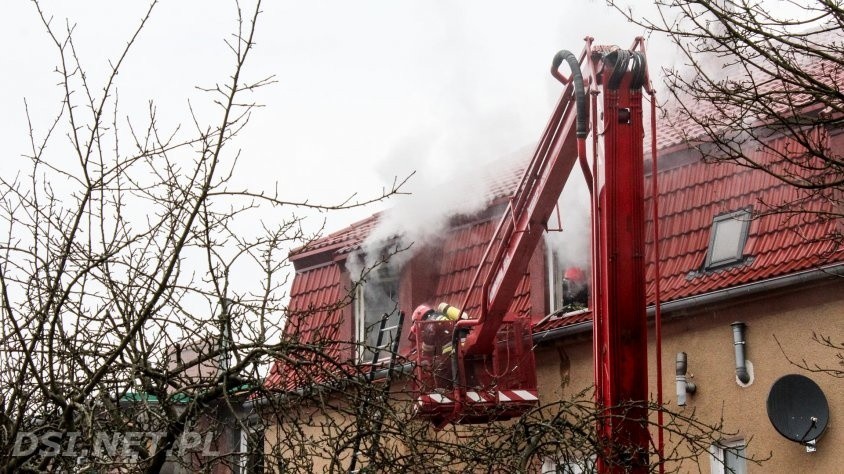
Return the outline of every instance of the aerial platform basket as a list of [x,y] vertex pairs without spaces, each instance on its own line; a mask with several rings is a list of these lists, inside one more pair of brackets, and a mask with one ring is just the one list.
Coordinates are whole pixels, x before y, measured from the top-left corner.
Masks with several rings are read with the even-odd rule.
[[415,320],[415,333],[411,337],[415,342],[417,364],[415,368],[416,416],[430,421],[436,426],[441,427],[449,423],[460,424],[481,423],[518,417],[538,405],[536,370],[529,319],[520,317],[505,320],[497,333],[492,354],[476,355],[465,354],[462,349],[463,342],[460,334],[455,335],[456,320]]

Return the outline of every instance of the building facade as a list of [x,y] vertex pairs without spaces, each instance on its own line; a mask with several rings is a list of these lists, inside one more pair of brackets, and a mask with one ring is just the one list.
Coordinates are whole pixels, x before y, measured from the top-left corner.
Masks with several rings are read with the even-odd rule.
[[[648,379],[653,401],[657,395],[655,324],[657,281],[662,325],[662,400],[667,410],[718,426],[719,437],[708,440],[706,457],[686,460],[676,432],[664,433],[666,449],[675,454],[668,467],[684,472],[700,469],[714,472],[835,472],[844,458],[836,448],[844,442],[844,431],[835,425],[844,402],[844,389],[839,379],[822,368],[840,369],[840,343],[844,321],[844,257],[829,235],[838,229],[839,222],[814,218],[812,212],[829,204],[816,199],[803,201],[804,214],[766,213],[771,206],[800,199],[799,191],[760,171],[728,165],[706,164],[674,134],[661,138],[658,179],[659,245],[655,247],[653,219],[646,222],[650,344]],[[451,219],[439,238],[412,249],[412,257],[402,256],[400,265],[390,265],[389,241],[381,246],[386,264],[363,276],[359,260],[362,252],[374,253],[366,240],[383,216],[376,215],[291,253],[296,272],[291,294],[288,334],[301,341],[320,341],[321,348],[341,365],[369,367],[370,354],[361,347],[373,345],[373,326],[384,312],[411,312],[419,303],[460,305],[513,187],[499,186],[489,197],[489,205],[484,211]],[[512,301],[509,314],[532,320],[540,401],[563,400],[590,389],[595,380],[591,336],[591,313],[578,305],[573,287],[589,269],[571,265],[559,255],[553,237],[538,247]],[[811,447],[781,437],[769,419],[768,400],[774,383],[787,374],[802,374],[815,382],[828,402],[826,433]],[[330,424],[353,431],[344,421],[343,410],[307,414],[307,409],[287,421],[310,433],[318,448],[301,455],[315,458],[301,464],[312,470],[348,468],[348,448],[338,448],[334,439],[319,437],[326,419],[335,418]],[[286,361],[275,364],[266,385],[283,393],[325,381],[319,377],[295,375]],[[574,472],[590,467],[588,458],[578,466],[548,456],[530,465],[539,470]],[[265,450],[282,451],[289,432],[270,423]],[[696,392],[678,394],[676,354],[685,352],[684,384],[694,383]],[[799,150],[799,145],[784,137],[772,139],[767,150]],[[743,361],[737,361],[734,326],[742,327]],[[399,354],[409,356],[408,323],[400,335]],[[759,149],[754,159],[777,160],[780,155]],[[829,133],[830,146],[842,148],[840,135]],[[471,316],[479,307],[473,300],[463,309]],[[837,348],[822,344],[827,337]],[[399,384],[399,397],[408,386]],[[646,202],[649,217],[653,202]]]

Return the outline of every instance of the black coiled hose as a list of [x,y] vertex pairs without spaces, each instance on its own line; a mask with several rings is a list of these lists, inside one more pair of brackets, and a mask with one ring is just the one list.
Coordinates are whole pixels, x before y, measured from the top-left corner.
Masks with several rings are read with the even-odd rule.
[[576,105],[576,136],[579,138],[584,138],[588,135],[589,123],[589,114],[588,105],[586,101],[585,91],[582,74],[579,63],[574,54],[567,50],[560,50],[554,57],[552,63],[552,75],[562,82],[568,82],[559,74],[558,69],[564,60],[567,62],[572,72],[570,80],[573,82]]

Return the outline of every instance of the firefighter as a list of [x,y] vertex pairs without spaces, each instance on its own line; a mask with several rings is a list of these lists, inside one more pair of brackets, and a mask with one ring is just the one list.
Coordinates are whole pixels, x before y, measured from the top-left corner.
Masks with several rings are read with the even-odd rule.
[[587,308],[589,296],[588,279],[586,274],[581,267],[572,266],[566,269],[563,280],[563,306],[566,312]]

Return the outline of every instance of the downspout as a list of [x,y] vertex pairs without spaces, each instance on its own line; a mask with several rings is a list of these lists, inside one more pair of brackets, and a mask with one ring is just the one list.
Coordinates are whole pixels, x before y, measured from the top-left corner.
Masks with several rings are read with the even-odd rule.
[[735,352],[736,375],[739,381],[743,384],[748,384],[750,381],[750,375],[747,366],[746,361],[745,346],[746,344],[744,331],[746,326],[744,322],[735,322],[731,324],[733,331],[733,336]]
[[678,352],[676,356],[676,386],[677,406],[686,406],[687,393],[692,394],[696,392],[696,386],[693,382],[688,382],[686,374],[687,370],[687,354],[684,352]]

